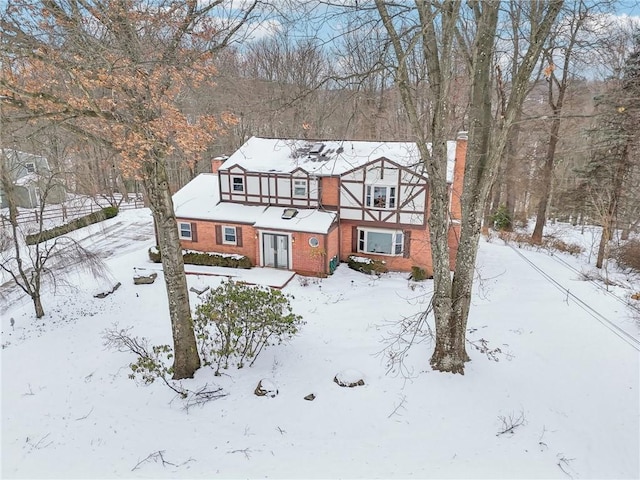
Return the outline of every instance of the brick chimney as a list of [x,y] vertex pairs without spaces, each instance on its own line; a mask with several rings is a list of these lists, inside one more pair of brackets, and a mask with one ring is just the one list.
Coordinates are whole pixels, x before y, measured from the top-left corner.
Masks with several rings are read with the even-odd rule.
[[464,175],[466,159],[468,136],[466,131],[462,131],[457,134],[456,143],[455,158],[454,173],[451,196],[451,203],[450,208],[452,220],[461,220],[462,216],[461,209],[461,198],[464,181]]
[[220,157],[216,157],[211,160],[211,172],[215,174],[216,173],[217,173],[220,167],[229,157],[227,156],[218,156]]

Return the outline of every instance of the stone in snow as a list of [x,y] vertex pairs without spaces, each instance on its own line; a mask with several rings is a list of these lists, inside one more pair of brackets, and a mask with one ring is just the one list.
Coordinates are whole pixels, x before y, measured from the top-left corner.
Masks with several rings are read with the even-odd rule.
[[261,379],[254,391],[255,395],[260,396],[264,396],[275,397],[278,393],[278,389],[274,382],[268,379]]
[[347,369],[338,373],[334,378],[334,382],[343,387],[352,387],[361,386],[365,385],[364,379],[364,375],[360,371],[353,369]]

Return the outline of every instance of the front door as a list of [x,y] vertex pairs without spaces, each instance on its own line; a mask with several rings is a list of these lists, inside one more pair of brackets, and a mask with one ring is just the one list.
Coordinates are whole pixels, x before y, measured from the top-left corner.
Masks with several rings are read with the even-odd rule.
[[286,235],[264,233],[262,237],[263,239],[263,265],[269,267],[285,269],[289,269],[289,237]]

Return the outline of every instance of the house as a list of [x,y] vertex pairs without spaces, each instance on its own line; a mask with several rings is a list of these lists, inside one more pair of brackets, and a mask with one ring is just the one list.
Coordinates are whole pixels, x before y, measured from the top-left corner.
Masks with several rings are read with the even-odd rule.
[[[387,268],[393,271],[410,271],[414,265],[432,273],[431,249],[427,222],[429,182],[416,145],[410,142],[322,141],[293,140],[252,137],[231,156],[212,160],[212,174],[201,174],[174,195],[174,206],[183,248],[198,251],[246,255],[255,265],[293,270],[304,275],[327,276],[341,262],[353,255],[384,261]],[[451,186],[451,221],[449,231],[452,264],[455,257],[461,215],[460,198],[467,145],[466,134],[460,134],[457,140],[448,142],[448,160],[447,179]]]
[[[34,208],[40,205],[44,195],[46,204],[64,202],[66,195],[65,189],[58,183],[52,181],[52,173],[46,158],[41,156],[31,154],[11,149],[0,149],[1,174],[11,183],[16,206],[26,208]],[[3,182],[0,182],[0,209],[8,206],[7,192],[3,188]]]

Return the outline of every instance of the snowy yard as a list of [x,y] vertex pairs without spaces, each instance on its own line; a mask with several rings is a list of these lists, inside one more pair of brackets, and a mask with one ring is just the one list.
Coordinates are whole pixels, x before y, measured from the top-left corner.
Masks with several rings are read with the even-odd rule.
[[[605,290],[582,277],[588,258],[511,248],[498,239],[481,241],[475,294],[469,321],[469,340],[479,347],[485,340],[495,359],[470,346],[471,360],[463,377],[433,372],[427,366],[432,347],[427,339],[411,348],[402,374],[387,373],[387,357],[382,352],[398,320],[426,308],[432,283],[410,284],[404,274],[389,274],[379,279],[354,272],[343,265],[327,280],[293,278],[283,291],[294,295],[293,308],[306,322],[299,336],[287,344],[266,349],[251,368],[229,370],[215,378],[212,369],[203,368],[184,386],[219,385],[227,396],[185,412],[183,401],[163,385],[137,386],[128,376],[134,356],[104,348],[103,331],[117,324],[155,344],[170,343],[171,334],[162,273],[153,285],[133,285],[134,268],[158,268],[147,260],[147,249],[154,244],[150,213],[144,209],[122,212],[118,217],[73,233],[86,244],[102,251],[113,276],[110,286],[80,274],[71,281],[75,285],[44,296],[45,318],[35,321],[29,301],[7,286],[2,287],[2,473],[3,478],[610,478],[640,477],[640,311],[626,304],[631,293],[640,291],[639,278],[617,274],[621,286]],[[334,375],[347,368],[364,372],[365,386],[342,389],[333,382]],[[263,377],[274,381],[280,392],[275,398],[258,397],[252,392]],[[218,285],[222,276],[188,275],[189,286]],[[92,295],[108,289],[118,280],[123,287],[103,300]],[[199,302],[197,294],[191,293],[192,307]],[[303,400],[310,392],[316,395],[315,401]],[[514,423],[513,431],[500,433]]]

